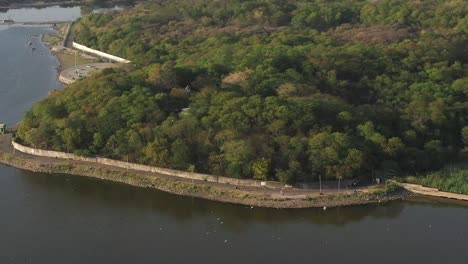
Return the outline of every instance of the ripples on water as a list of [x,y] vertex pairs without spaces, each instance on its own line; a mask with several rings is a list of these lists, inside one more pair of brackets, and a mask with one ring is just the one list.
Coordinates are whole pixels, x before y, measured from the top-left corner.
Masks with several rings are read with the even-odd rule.
[[253,208],[246,206],[231,205],[172,195],[157,191],[81,177],[25,172],[0,165],[0,209],[3,213],[0,223],[3,228],[0,246],[20,264],[26,255],[37,263],[111,263],[185,263],[189,259],[195,263],[282,263],[319,261],[325,263],[394,263],[403,259],[411,263],[440,263],[449,254],[458,261],[468,259],[466,251],[468,211],[466,207],[412,202],[398,202],[324,210],[316,209],[284,210]]

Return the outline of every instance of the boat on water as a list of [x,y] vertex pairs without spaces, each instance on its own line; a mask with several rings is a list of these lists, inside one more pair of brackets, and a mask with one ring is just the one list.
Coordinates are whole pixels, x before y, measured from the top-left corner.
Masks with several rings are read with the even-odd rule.
[[6,129],[6,125],[4,124],[0,124],[0,134],[5,134],[7,132]]
[[15,21],[10,19],[2,19],[1,21],[0,19],[0,24],[8,24],[15,23]]

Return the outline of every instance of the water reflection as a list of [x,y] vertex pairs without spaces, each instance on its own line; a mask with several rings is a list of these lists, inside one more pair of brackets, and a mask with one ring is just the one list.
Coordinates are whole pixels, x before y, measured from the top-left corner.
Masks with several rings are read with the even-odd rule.
[[226,219],[225,224],[226,228],[237,231],[242,231],[256,224],[266,224],[273,225],[287,223],[311,223],[319,225],[345,225],[363,220],[364,218],[389,219],[398,217],[404,208],[404,204],[400,202],[389,203],[382,205],[378,204],[330,209],[326,211],[319,209],[276,209],[252,208],[245,206],[226,204],[187,197],[178,196],[154,190],[134,187],[116,183],[89,178],[59,174],[49,174],[24,172],[21,177],[30,192],[38,193],[46,191],[51,192],[67,200],[79,200],[83,204],[93,204],[117,210],[133,210],[141,212],[152,212],[165,215],[178,222],[189,222],[195,219],[208,217]]
[[69,7],[51,6],[46,7],[38,8],[28,8],[12,9],[8,9],[6,12],[0,13],[0,20],[5,19],[11,19],[17,22],[36,22],[59,21],[73,21],[80,17],[81,18],[80,7],[76,6]]
[[443,208],[449,206],[453,208],[468,208],[468,201],[464,201],[445,198],[434,197],[422,196],[414,196],[409,198],[409,201],[413,204],[423,205],[430,206],[434,208]]
[[[126,263],[184,263],[188,260],[195,263],[286,263],[312,261],[327,263],[396,263],[402,260],[412,263],[439,263],[447,260],[447,255],[456,263],[465,263],[468,258],[467,237],[468,210],[446,205],[422,205],[417,202],[400,202],[324,210],[317,209],[289,210],[264,209],[225,204],[167,194],[161,192],[76,176],[42,174],[23,171],[0,165],[0,263]],[[24,111],[55,87],[57,62],[40,42],[34,54],[28,47],[29,34],[35,35],[47,29],[27,27],[0,27],[10,29],[0,32],[0,109],[2,121],[12,124],[17,122]],[[55,20],[53,10],[46,18]]]

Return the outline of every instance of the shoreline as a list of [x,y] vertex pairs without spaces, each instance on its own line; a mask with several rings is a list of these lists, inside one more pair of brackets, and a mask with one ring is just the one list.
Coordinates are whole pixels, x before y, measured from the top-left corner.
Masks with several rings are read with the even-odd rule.
[[30,8],[40,8],[54,6],[82,6],[86,4],[86,2],[84,1],[61,1],[63,2],[57,1],[59,2],[54,2],[28,3],[13,3],[7,6],[0,6],[0,9],[11,9]]
[[[90,75],[108,68],[116,68],[121,66],[121,64],[116,62],[106,62],[101,57],[87,53],[75,48],[73,44],[74,44],[71,34],[73,22],[62,22],[50,27],[56,32],[43,35],[41,41],[50,51],[52,55],[58,60],[56,79],[64,85],[68,85],[73,83],[79,79],[82,79]],[[76,72],[81,76],[75,80]],[[71,45],[68,41],[72,38]],[[47,41],[46,38],[53,41]]]
[[[36,2],[22,3],[18,3],[15,1],[11,1],[12,3],[8,5],[2,6],[0,6],[0,9],[10,9],[31,8],[42,8],[55,6],[70,7],[81,6],[85,6],[89,4],[89,2],[84,0],[77,0],[75,1],[66,1],[44,2]],[[104,2],[104,4],[114,4],[125,3],[125,1],[113,1],[109,0]],[[135,2],[138,3],[138,1]]]
[[[67,42],[69,38],[70,33],[73,22],[62,22],[50,27],[57,33],[43,34],[41,41],[50,51],[52,55],[57,59],[58,64],[56,68],[57,71],[56,76],[57,80],[64,85],[68,85],[73,83],[77,80],[64,76],[64,72],[68,70],[72,72],[76,62],[76,67],[87,67],[87,65],[100,65],[105,63],[100,63],[101,60],[97,57],[82,53],[74,49],[67,46]],[[46,39],[52,40],[54,42],[47,41]]]
[[283,209],[290,208],[312,208],[335,207],[370,204],[403,199],[413,194],[403,189],[389,195],[369,188],[353,191],[345,190],[340,193],[330,190],[324,191],[324,195],[320,195],[318,190],[287,189],[281,190],[262,187],[241,187],[232,185],[206,182],[197,180],[179,179],[171,176],[126,169],[80,161],[40,157],[22,153],[14,150],[9,141],[10,136],[2,135],[0,139],[0,163],[21,169],[36,172],[64,174],[93,178],[122,183],[136,187],[149,188],[174,194],[220,202],[258,207]]
[[468,195],[459,193],[448,192],[442,191],[436,188],[428,187],[421,185],[417,184],[403,183],[397,183],[393,181],[392,182],[413,193],[425,196],[438,198],[449,199],[453,200],[464,201],[464,202],[468,201]]
[[[340,194],[333,190],[327,191],[326,195],[320,195],[318,190],[312,189],[305,190],[301,189],[288,189],[279,193],[280,189],[274,190],[257,187],[242,188],[228,184],[213,184],[197,180],[189,180],[166,175],[150,174],[135,170],[127,170],[111,166],[95,166],[96,164],[64,159],[53,159],[46,162],[41,162],[41,157],[25,154],[14,154],[15,151],[5,151],[5,145],[1,142],[3,138],[0,134],[0,162],[17,168],[36,172],[51,173],[61,173],[78,176],[82,176],[123,183],[137,187],[150,188],[174,194],[228,203],[261,207],[280,208],[315,208],[359,205],[384,202],[394,200],[403,199],[414,194],[412,190],[405,188],[392,194],[385,194],[379,193],[371,187],[361,188],[354,190],[343,190]],[[53,46],[46,45],[59,62],[59,68],[63,68],[63,64],[58,53],[53,51]],[[57,69],[57,79],[62,72]],[[63,38],[63,34],[58,34]]]

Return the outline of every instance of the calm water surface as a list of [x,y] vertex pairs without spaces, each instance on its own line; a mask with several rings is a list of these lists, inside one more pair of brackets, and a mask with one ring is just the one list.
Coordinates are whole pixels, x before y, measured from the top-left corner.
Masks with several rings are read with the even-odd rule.
[[[24,112],[28,110],[33,103],[47,96],[48,92],[53,89],[61,88],[62,86],[56,79],[56,69],[58,66],[58,62],[56,58],[52,56],[50,50],[40,41],[40,37],[34,37],[52,31],[44,27],[10,26],[4,26],[0,25],[0,123],[14,124],[19,121]],[[32,45],[28,45],[31,40]]]
[[[161,192],[79,177],[34,173],[0,165],[0,263],[35,263],[39,264],[88,263],[269,263],[468,263],[468,206],[404,201],[384,204],[334,209],[324,211],[315,209],[299,210],[280,210],[252,208],[243,206],[229,205],[166,194]],[[45,96],[52,89],[61,87],[55,79],[56,60],[38,40],[32,40],[36,51],[28,47],[29,35],[40,34],[51,30],[43,27],[16,27],[0,27],[0,122],[16,123],[24,112],[36,101]]]
[[76,6],[74,7],[69,7],[49,6],[51,7],[37,8],[32,8],[10,9],[4,13],[0,13],[0,20],[5,19],[11,19],[17,22],[38,22],[61,21],[71,21],[75,20],[81,16],[81,7]]

